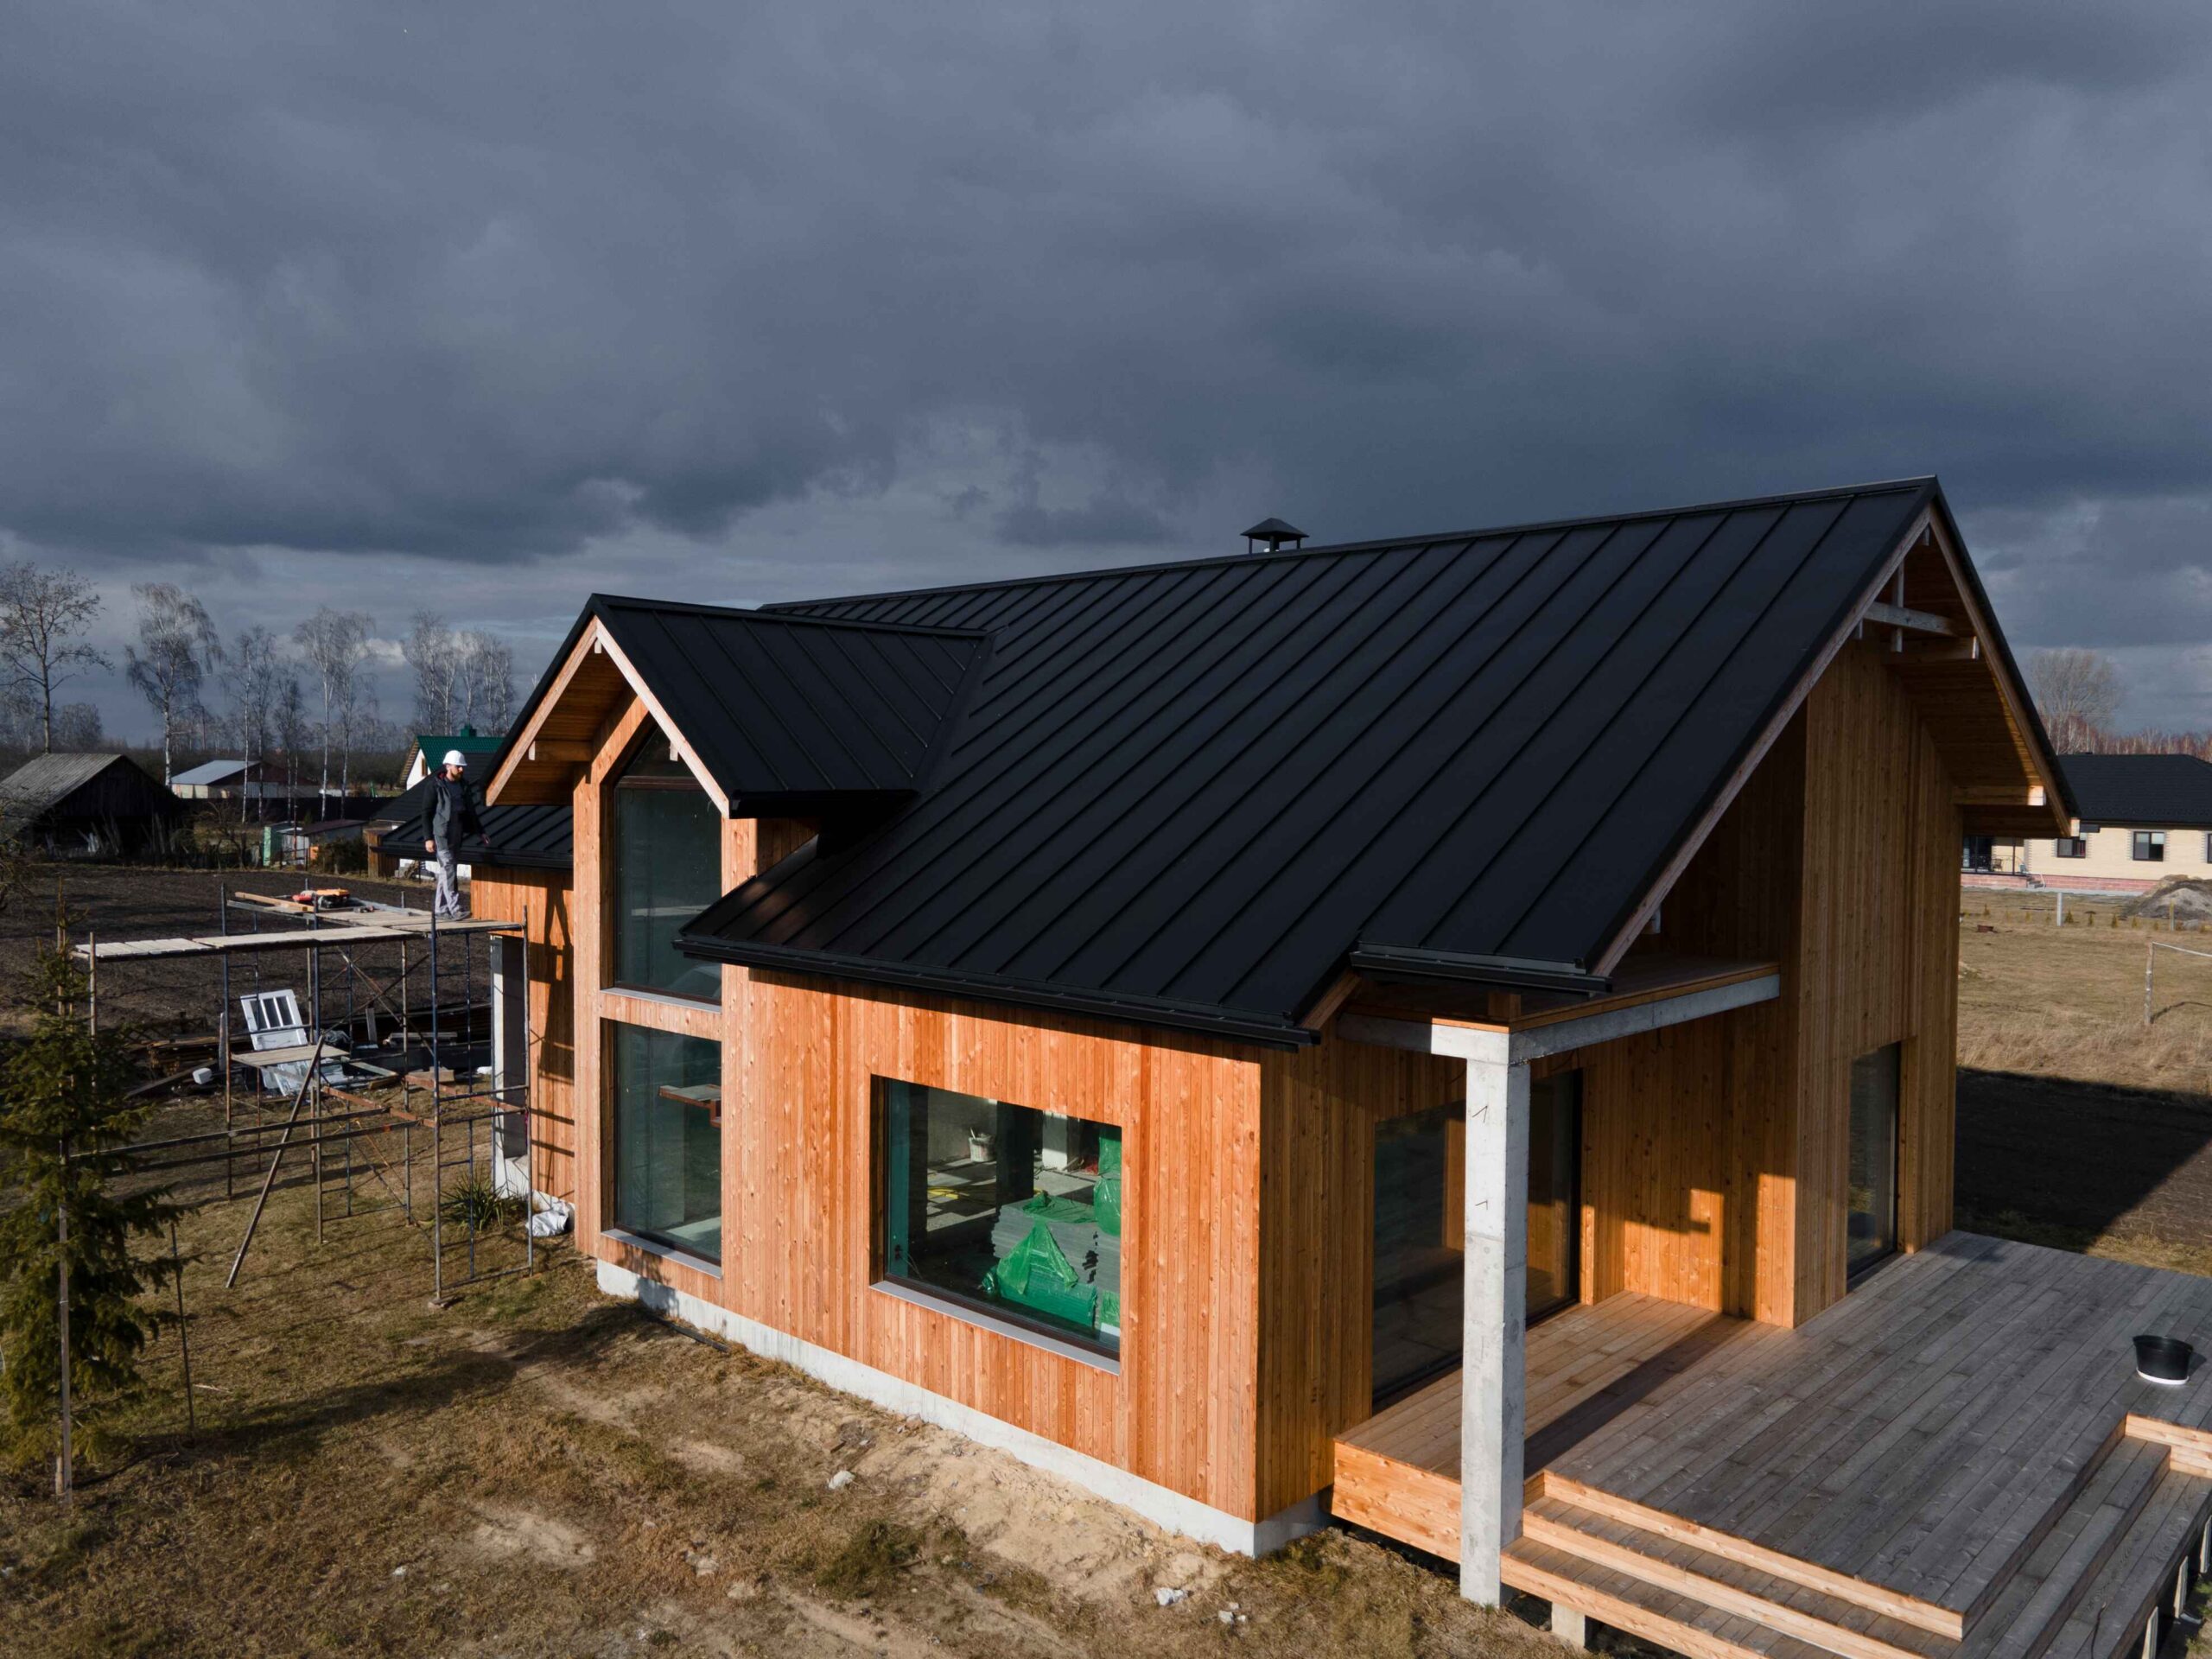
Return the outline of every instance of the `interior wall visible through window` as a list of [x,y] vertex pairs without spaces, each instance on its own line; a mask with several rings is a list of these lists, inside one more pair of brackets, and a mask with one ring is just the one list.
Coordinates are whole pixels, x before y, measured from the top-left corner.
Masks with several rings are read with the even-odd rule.
[[892,1281],[1112,1356],[1120,1352],[1122,1333],[1125,1146],[1118,1126],[899,1080],[878,1079],[883,1151],[880,1193],[884,1274]]
[[720,1262],[721,1251],[721,1050],[714,1042],[616,1022],[607,1027],[613,1120],[612,1217],[614,1225],[646,1241],[713,1262]]
[[1901,1090],[1901,1045],[1891,1044],[1856,1058],[1852,1065],[1850,1088],[1849,1197],[1847,1256],[1847,1272],[1855,1274],[1894,1253],[1897,1244],[1897,1170],[1899,1103]]
[[665,734],[652,727],[618,777],[612,797],[613,983],[712,1001],[720,1001],[721,976],[718,965],[683,956],[674,945],[677,931],[721,896],[721,817],[712,801],[673,752]]

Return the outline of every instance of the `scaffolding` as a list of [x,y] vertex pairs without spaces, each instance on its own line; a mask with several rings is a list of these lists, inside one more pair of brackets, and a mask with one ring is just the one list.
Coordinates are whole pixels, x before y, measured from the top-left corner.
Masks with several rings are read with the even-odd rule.
[[[359,1162],[429,1239],[434,1302],[468,1285],[533,1269],[539,1204],[530,1077],[533,1040],[529,1024],[527,906],[519,919],[441,918],[432,911],[356,899],[334,908],[327,894],[275,899],[221,888],[216,932],[105,940],[94,931],[70,948],[87,969],[89,1020],[99,1029],[102,977],[132,963],[206,957],[213,964],[217,1007],[212,1038],[170,1043],[172,1059],[210,1042],[223,1104],[223,1128],[134,1145],[134,1176],[221,1166],[224,1198],[238,1197],[238,1163],[268,1160],[226,1283],[235,1284],[281,1169],[295,1152],[306,1154],[315,1190],[316,1239],[321,1243],[333,1185],[351,1216]],[[307,982],[297,1044],[239,1046],[235,1027],[233,958],[248,967],[258,998],[267,962],[296,950],[303,956]],[[520,1264],[487,1270],[480,1260],[480,1206],[469,1203],[458,1243],[448,1245],[446,1185],[456,1171],[474,1187],[481,1175],[499,1196],[512,1196],[502,1166],[519,1164],[524,1252]],[[519,938],[518,1029],[502,1056],[503,1013],[493,1003],[493,939]],[[263,1077],[298,1067],[298,1081],[276,1118],[264,1112]],[[416,1135],[430,1142],[429,1217],[418,1217],[415,1184]],[[365,945],[396,947],[397,971],[378,975],[359,957]],[[251,1118],[239,1111],[240,1076],[251,1078]],[[429,977],[426,1002],[415,1002],[417,968]],[[174,1087],[188,1073],[165,1076],[146,1088]],[[487,942],[480,981],[474,959],[477,939]],[[463,1253],[459,1275],[448,1274],[449,1249]],[[398,1135],[401,1155],[378,1159]]]

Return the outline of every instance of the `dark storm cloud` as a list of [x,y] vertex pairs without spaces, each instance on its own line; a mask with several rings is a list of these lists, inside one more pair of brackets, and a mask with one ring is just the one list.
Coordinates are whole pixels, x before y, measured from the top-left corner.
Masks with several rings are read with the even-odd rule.
[[[14,9],[0,61],[0,531],[121,571],[232,549],[547,563],[557,612],[616,563],[674,588],[693,548],[739,550],[745,599],[1113,556],[1156,544],[1213,549],[1268,512],[1334,537],[1942,470],[2023,642],[2177,643],[2211,624],[2200,521],[2211,494],[2212,18],[2196,4],[2009,4],[1108,7],[107,6]],[[334,592],[364,566],[329,562]]]

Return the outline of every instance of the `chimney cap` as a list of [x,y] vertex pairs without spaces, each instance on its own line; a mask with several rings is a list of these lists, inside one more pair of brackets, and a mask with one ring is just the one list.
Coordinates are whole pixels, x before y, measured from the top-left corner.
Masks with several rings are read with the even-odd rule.
[[1265,542],[1270,552],[1277,551],[1285,543],[1298,543],[1306,538],[1306,533],[1279,518],[1270,516],[1243,532],[1248,542],[1248,553],[1255,543]]

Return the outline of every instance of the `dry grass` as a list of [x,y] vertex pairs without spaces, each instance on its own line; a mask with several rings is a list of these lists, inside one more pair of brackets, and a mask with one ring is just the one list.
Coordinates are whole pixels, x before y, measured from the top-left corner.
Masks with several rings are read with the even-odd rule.
[[[315,1246],[309,1192],[280,1192],[237,1292],[219,1287],[245,1206],[213,1205],[192,1217],[186,1249],[206,1254],[188,1274],[200,1433],[185,1438],[173,1345],[152,1357],[156,1389],[139,1416],[142,1459],[88,1489],[69,1515],[28,1481],[0,1491],[0,1651],[12,1655],[377,1654],[1180,1656],[1216,1653],[1538,1656],[1558,1649],[1522,1623],[1460,1602],[1450,1579],[1341,1534],[1255,1564],[1192,1545],[998,1454],[835,1394],[785,1369],[694,1339],[596,1294],[585,1264],[560,1245],[537,1274],[474,1287],[442,1312],[429,1306],[427,1249],[393,1211],[363,1205]],[[1190,1592],[1163,1610],[1152,1592],[1163,1585]]]
[[2110,925],[2116,910],[2088,911],[2069,900],[2066,927],[2054,926],[2050,903],[2031,911],[2009,894],[2002,906],[1985,906],[1969,893],[1962,920],[1960,980],[1960,1064],[1967,1067],[2196,1094],[2212,1089],[2212,960],[2158,950],[2151,1025],[2144,1024],[2145,965],[2154,944],[2212,953],[2212,932]]

